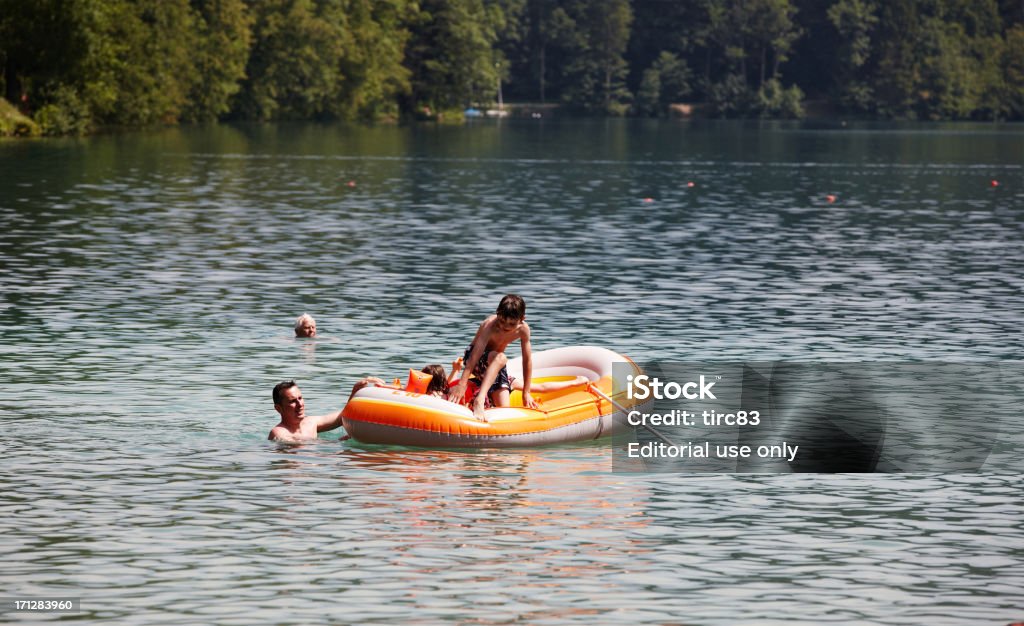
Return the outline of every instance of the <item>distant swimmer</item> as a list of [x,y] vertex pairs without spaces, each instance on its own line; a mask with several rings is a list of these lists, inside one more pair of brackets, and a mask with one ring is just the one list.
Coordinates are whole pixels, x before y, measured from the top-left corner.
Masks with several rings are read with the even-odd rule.
[[[306,416],[305,411],[305,402],[300,389],[293,380],[280,383],[274,387],[272,395],[275,409],[281,417],[281,421],[269,432],[268,439],[287,442],[294,442],[316,439],[319,432],[329,431],[342,426],[342,416],[340,411],[320,416]],[[353,387],[351,394],[371,384],[384,384],[380,378],[368,377],[357,382]]]
[[304,313],[296,319],[294,327],[295,335],[297,337],[315,337],[317,332],[316,323],[315,319],[307,313]]

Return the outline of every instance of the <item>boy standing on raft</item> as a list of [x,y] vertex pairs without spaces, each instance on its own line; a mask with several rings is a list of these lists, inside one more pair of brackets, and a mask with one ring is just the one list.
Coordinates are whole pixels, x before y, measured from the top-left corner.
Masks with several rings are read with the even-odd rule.
[[530,393],[530,384],[532,372],[532,356],[530,342],[530,329],[525,320],[525,302],[519,295],[510,294],[503,297],[498,306],[496,314],[488,316],[481,324],[464,357],[466,367],[460,380],[449,392],[448,401],[462,402],[471,377],[479,379],[479,391],[472,400],[472,408],[475,418],[487,422],[484,411],[486,400],[496,407],[510,407],[510,395],[512,387],[506,368],[507,358],[504,353],[509,344],[518,339],[521,344],[523,363],[523,405],[528,408],[538,408]]

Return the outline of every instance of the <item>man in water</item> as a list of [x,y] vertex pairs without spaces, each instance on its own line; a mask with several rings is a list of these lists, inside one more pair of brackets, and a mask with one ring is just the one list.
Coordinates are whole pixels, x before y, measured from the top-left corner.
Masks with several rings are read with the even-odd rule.
[[[272,395],[275,409],[281,416],[281,421],[269,432],[268,439],[289,442],[296,442],[316,439],[319,432],[332,430],[342,426],[342,416],[340,411],[321,416],[306,416],[305,411],[305,403],[301,391],[294,381],[284,381],[274,387]],[[353,387],[352,394],[370,384],[385,384],[380,378],[368,377],[357,382]]]
[[307,313],[304,313],[297,318],[294,327],[296,337],[316,337],[316,323],[313,317]]

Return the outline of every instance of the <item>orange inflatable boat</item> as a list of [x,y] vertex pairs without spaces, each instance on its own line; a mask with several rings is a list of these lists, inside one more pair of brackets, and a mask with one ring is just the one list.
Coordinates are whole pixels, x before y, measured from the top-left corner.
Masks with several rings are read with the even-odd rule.
[[[640,370],[630,359],[607,349],[590,346],[560,348],[533,353],[533,387],[546,382],[564,382],[582,376],[588,381],[550,392],[531,391],[540,409],[523,408],[521,391],[512,392],[511,407],[487,409],[485,422],[476,419],[469,408],[437,397],[402,389],[370,386],[357,391],[342,412],[344,429],[356,440],[367,443],[450,448],[525,447],[590,440],[609,435],[626,425],[615,420],[615,405],[630,407],[624,392],[612,396],[612,363],[622,363],[631,369],[627,373],[640,374]],[[522,358],[509,360],[507,367],[510,376],[522,380]]]

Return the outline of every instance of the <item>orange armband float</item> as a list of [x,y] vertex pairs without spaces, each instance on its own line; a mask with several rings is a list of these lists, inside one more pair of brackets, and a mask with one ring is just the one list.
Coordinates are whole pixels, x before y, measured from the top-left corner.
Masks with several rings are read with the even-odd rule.
[[416,371],[412,369],[409,369],[409,378],[404,390],[425,395],[432,379],[432,375],[428,373]]

